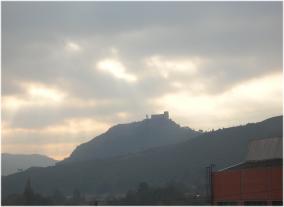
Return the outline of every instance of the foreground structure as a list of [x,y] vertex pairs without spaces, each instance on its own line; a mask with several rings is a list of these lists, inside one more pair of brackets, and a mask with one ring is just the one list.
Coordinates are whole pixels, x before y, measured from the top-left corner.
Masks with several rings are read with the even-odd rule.
[[246,160],[245,162],[230,167],[213,173],[212,178],[213,204],[216,205],[282,205],[283,201],[283,178],[282,180],[283,162],[282,156],[283,150],[282,148],[283,138],[270,138],[266,139],[255,140],[250,143]]

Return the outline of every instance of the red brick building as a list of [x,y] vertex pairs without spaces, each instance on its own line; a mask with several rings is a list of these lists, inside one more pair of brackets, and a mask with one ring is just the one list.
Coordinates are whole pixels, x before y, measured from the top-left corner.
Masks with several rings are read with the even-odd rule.
[[282,150],[282,138],[272,138],[266,139],[256,140],[250,143],[247,158],[245,162],[239,164],[213,173],[212,178],[212,196],[214,205],[282,205],[283,197],[283,180],[282,173],[283,169]]

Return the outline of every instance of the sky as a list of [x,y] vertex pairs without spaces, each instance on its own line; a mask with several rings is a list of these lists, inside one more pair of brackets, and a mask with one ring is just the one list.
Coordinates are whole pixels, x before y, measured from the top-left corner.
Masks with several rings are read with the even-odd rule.
[[169,112],[171,118],[180,125],[198,129],[208,130],[261,121],[272,116],[282,115],[282,44],[282,2],[56,2],[2,2],[2,72],[1,76],[2,100],[1,108],[2,122],[2,152],[31,154],[36,153],[44,154],[57,159],[67,157],[77,145],[87,141],[104,132],[110,127],[117,124],[143,120],[147,114]]

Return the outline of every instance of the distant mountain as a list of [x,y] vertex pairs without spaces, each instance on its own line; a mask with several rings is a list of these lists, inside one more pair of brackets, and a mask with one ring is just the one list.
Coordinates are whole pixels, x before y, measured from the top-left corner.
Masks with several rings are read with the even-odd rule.
[[7,175],[15,173],[21,171],[25,170],[31,167],[45,167],[54,165],[57,161],[53,159],[43,155],[35,154],[25,155],[27,154],[14,154],[2,153],[1,155],[2,171],[2,175]]
[[124,193],[130,189],[134,189],[141,181],[147,182],[151,185],[162,185],[172,181],[181,182],[189,187],[195,193],[205,191],[206,175],[206,167],[213,163],[216,165],[215,170],[226,167],[244,161],[246,154],[249,141],[253,139],[258,139],[272,137],[283,137],[283,116],[277,116],[258,123],[253,123],[241,126],[227,128],[205,133],[198,136],[179,143],[150,149],[140,152],[122,156],[116,157],[78,162],[72,162],[51,167],[41,168],[31,168],[23,172],[3,177],[2,180],[2,196],[22,191],[28,177],[30,177],[33,185],[36,191],[49,194],[55,189],[59,189],[64,193],[70,195],[75,188],[86,194]]
[[58,164],[77,161],[83,161],[97,159],[102,159],[125,155],[142,151],[156,147],[179,143],[201,134],[201,133],[193,130],[187,127],[181,127],[169,118],[168,111],[163,114],[152,115],[152,117],[143,121],[126,124],[120,124],[110,128],[106,133],[98,136],[86,143],[80,145],[72,152],[71,156]]

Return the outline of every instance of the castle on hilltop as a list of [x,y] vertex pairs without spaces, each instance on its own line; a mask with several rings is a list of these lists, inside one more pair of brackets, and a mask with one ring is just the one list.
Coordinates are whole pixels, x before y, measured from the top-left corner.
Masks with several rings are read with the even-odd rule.
[[169,113],[170,112],[166,111],[162,114],[153,114],[151,115],[151,119],[157,120],[158,119],[169,119]]

